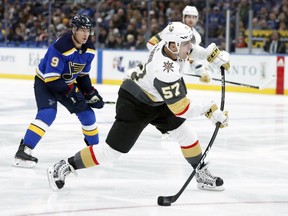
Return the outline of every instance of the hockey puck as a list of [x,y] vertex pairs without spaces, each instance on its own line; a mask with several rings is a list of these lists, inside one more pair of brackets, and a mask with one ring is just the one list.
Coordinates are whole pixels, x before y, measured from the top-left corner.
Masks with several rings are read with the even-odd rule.
[[159,196],[158,199],[158,205],[163,206],[171,206],[171,199],[170,201],[169,197],[167,197]]

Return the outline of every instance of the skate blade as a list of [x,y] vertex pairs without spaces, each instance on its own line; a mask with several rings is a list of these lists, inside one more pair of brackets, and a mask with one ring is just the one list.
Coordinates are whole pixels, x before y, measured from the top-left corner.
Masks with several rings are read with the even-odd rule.
[[202,184],[199,184],[198,182],[197,187],[198,189],[202,190],[217,191],[224,191],[225,189],[223,185],[221,186],[219,186],[213,187]]
[[36,166],[36,162],[32,161],[24,160],[16,158],[15,159],[15,160],[12,164],[12,166],[16,167],[25,168],[32,168]]
[[57,186],[54,180],[53,175],[54,170],[53,167],[49,167],[47,170],[47,175],[50,188],[54,191],[58,191],[60,190]]

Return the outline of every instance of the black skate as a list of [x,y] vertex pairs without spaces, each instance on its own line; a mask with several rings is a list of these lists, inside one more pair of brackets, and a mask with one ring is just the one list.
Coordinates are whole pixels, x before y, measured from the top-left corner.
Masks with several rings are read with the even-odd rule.
[[200,169],[196,171],[196,175],[197,187],[200,189],[205,190],[222,191],[225,189],[223,185],[224,183],[223,179],[222,179],[219,177],[213,176],[208,170],[208,164],[203,164],[200,168]]
[[15,157],[15,160],[13,164],[13,166],[19,167],[30,168],[35,167],[35,166],[38,161],[38,159],[37,158],[32,156],[32,149],[25,145],[22,138],[20,145],[17,152],[16,153],[14,159]]
[[49,167],[47,170],[48,179],[50,186],[53,191],[55,191],[59,190],[63,188],[65,184],[65,177],[71,173],[71,172],[76,176],[77,174],[73,167],[66,161],[65,160],[61,160],[52,167]]

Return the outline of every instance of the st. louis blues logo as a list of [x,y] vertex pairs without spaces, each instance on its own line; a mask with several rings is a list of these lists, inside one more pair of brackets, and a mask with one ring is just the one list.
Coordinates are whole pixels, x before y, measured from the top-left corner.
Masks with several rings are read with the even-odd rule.
[[69,62],[69,72],[67,73],[63,73],[62,75],[63,79],[68,80],[70,80],[74,78],[74,75],[79,73],[82,72],[83,69],[85,68],[86,64],[82,64],[71,62]]
[[50,107],[51,106],[57,101],[50,99],[48,99]]

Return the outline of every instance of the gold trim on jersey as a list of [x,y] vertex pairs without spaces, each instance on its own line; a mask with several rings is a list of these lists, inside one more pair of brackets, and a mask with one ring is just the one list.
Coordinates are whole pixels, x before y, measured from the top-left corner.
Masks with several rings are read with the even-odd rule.
[[72,54],[76,51],[78,50],[74,47],[74,48],[71,49],[61,54],[65,55],[63,56],[68,56]]
[[35,75],[43,81],[45,81],[38,73]]
[[154,36],[150,38],[148,42],[149,43],[153,45],[155,45],[159,43],[159,41],[157,37],[155,36]]
[[60,78],[60,75],[56,73],[48,73],[50,74],[48,75],[52,74],[51,75],[53,74],[53,76],[48,77],[44,77],[46,76],[40,71],[38,67],[36,69],[36,76],[46,83],[49,82],[57,80]]
[[55,77],[51,77],[45,78],[45,83],[54,81],[59,79],[61,77],[59,76],[53,76]]
[[87,48],[86,52],[85,53],[95,54],[94,55],[96,54],[96,50],[95,49]]
[[176,115],[178,114],[178,115],[184,112],[189,104],[190,102],[190,100],[186,97],[183,98],[175,103],[171,104],[167,104],[170,110]]

